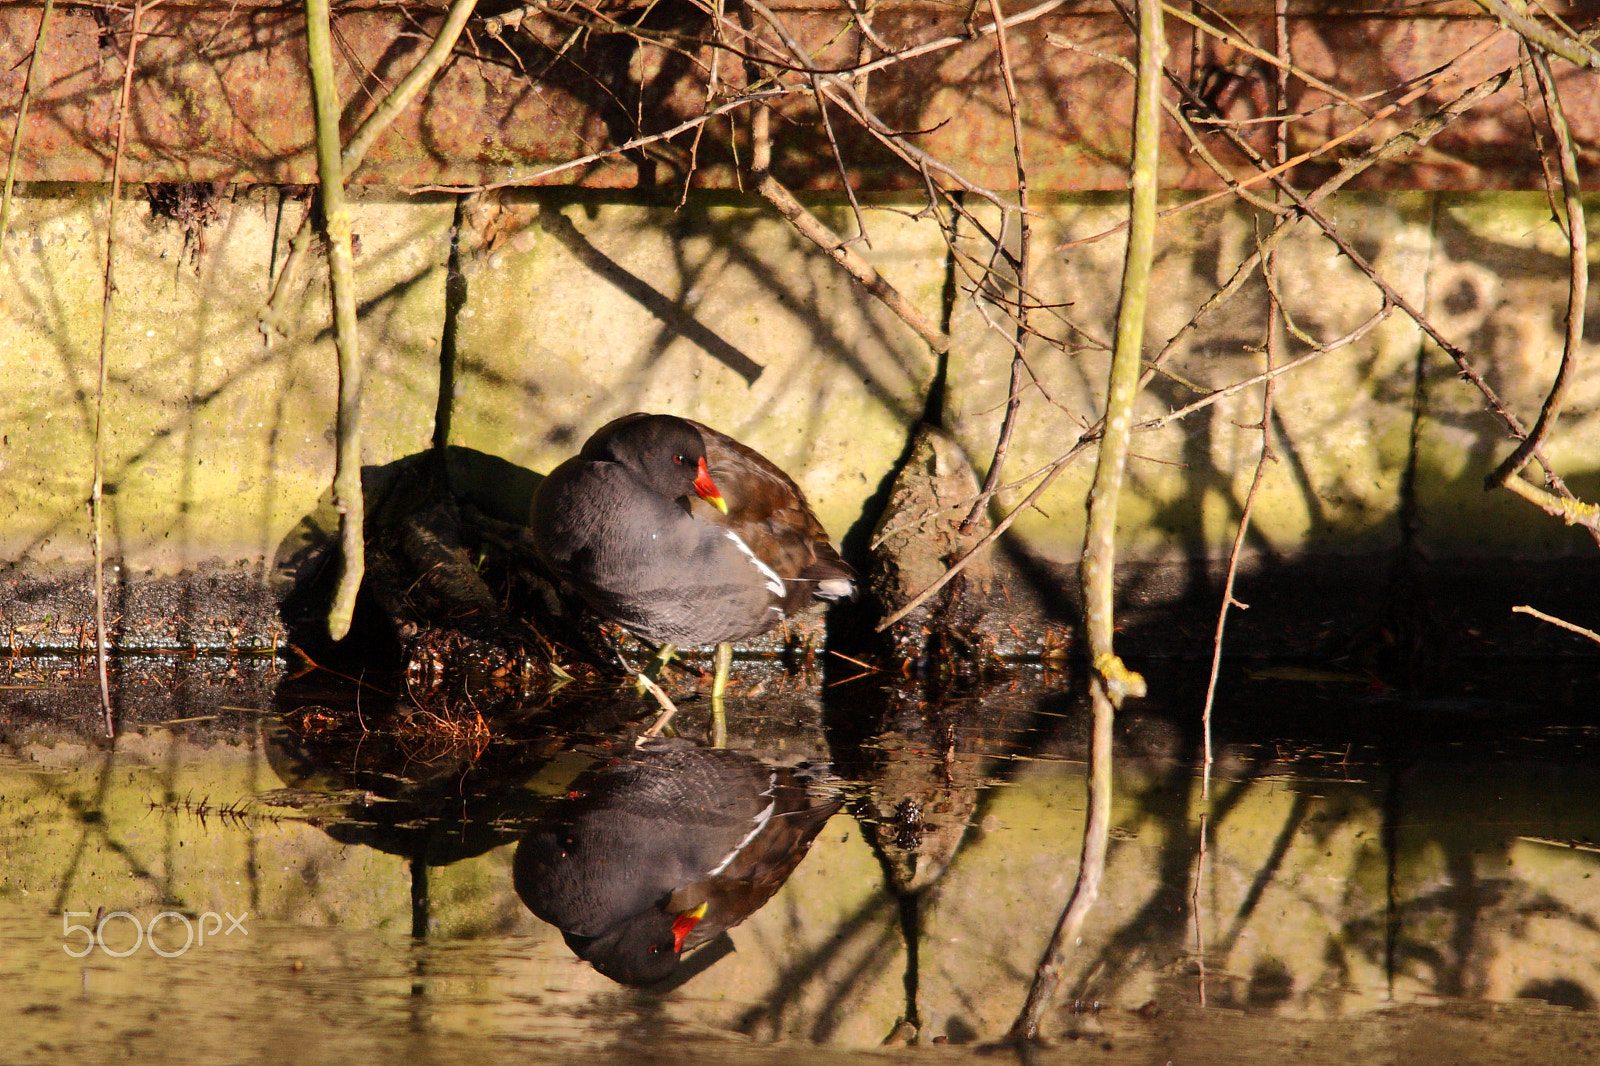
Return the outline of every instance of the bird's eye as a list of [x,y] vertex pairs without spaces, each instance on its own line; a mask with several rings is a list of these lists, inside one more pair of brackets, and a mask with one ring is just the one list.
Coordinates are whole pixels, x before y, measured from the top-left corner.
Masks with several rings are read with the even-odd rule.
[[659,945],[653,945],[655,944],[649,946],[648,951],[650,955],[658,955],[661,949]]
[[686,462],[686,456],[680,453],[673,456],[674,463],[681,465]]

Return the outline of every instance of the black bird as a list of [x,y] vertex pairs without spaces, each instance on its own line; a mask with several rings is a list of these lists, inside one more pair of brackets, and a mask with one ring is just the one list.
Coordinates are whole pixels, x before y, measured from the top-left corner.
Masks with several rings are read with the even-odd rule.
[[515,890],[534,914],[560,929],[569,947],[607,977],[633,987],[653,984],[672,976],[683,952],[705,943],[760,909],[792,874],[829,818],[841,807],[843,797],[816,774],[789,768],[772,768],[745,754],[673,740],[652,741],[627,756],[587,772],[574,783],[572,793],[522,839],[513,858]]
[[718,644],[713,697],[721,698],[731,660],[731,642],[759,635],[816,599],[831,600],[854,597],[854,571],[842,560],[795,482],[756,451],[700,423],[670,415],[634,413],[607,423],[541,483],[532,501],[530,526],[536,549],[547,566],[570,583],[599,614],[662,646],[663,661],[680,645]]

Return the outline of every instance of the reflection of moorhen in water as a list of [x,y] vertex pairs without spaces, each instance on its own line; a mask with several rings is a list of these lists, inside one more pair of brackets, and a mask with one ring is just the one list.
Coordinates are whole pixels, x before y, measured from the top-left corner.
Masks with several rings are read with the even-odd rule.
[[708,942],[762,907],[794,871],[843,798],[802,769],[773,768],[738,752],[696,747],[680,740],[655,742],[579,777],[570,796],[523,838],[514,858],[515,889],[534,914],[560,929],[569,947],[603,974],[627,985],[650,985],[673,975],[682,952]]

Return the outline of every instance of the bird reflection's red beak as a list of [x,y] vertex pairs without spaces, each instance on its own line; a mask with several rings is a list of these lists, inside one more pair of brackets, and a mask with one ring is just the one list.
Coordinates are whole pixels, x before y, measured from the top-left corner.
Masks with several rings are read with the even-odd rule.
[[704,916],[707,910],[707,904],[703,902],[697,906],[677,915],[672,924],[675,952],[681,954],[685,940],[694,927]]

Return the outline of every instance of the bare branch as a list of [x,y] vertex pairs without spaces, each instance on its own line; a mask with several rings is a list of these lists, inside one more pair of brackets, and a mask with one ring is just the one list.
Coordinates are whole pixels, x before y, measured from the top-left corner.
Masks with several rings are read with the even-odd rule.
[[411,187],[408,191],[415,193],[435,192],[468,193],[539,184],[550,177],[679,136],[720,116],[753,104],[805,91],[784,86],[752,92],[731,100],[665,131],[633,138],[622,144],[556,164],[520,178],[479,185],[444,185],[436,184]]
[[108,647],[105,614],[103,510],[104,506],[105,397],[108,384],[109,331],[115,282],[116,234],[128,113],[138,48],[142,40],[141,21],[147,12],[160,4],[163,0],[136,0],[132,13],[130,35],[119,102],[108,217],[93,449],[93,475],[90,502],[93,522],[94,590],[96,625],[96,661],[106,736],[115,737],[115,725],[109,690],[107,657]]
[[8,231],[14,183],[23,137],[25,119],[35,91],[40,52],[53,11],[54,0],[46,0],[41,15],[33,47],[29,54],[28,69],[14,124],[3,192],[0,196],[0,246]]
[[1512,453],[1486,478],[1486,488],[1501,485],[1520,472],[1548,438],[1565,402],[1582,345],[1588,282],[1587,232],[1574,140],[1546,54],[1531,48],[1531,62],[1539,84],[1556,142],[1565,210],[1565,229],[1569,247],[1569,293],[1563,349],[1558,372],[1532,431]]
[[[370,147],[446,62],[476,5],[476,0],[454,0],[439,33],[423,56],[392,92],[382,99],[341,151],[342,180],[348,180],[360,165]],[[299,281],[310,246],[310,226],[313,210],[309,204],[267,303],[258,314],[259,327],[269,342],[273,334],[287,335],[288,301],[299,286]]]
[[996,36],[997,51],[1011,119],[1018,197],[1019,244],[1016,284],[1018,305],[1014,315],[1015,337],[1006,409],[992,459],[981,490],[967,515],[958,528],[962,536],[970,534],[1000,481],[1021,405],[1026,339],[1029,333],[1029,317],[1028,296],[1031,235],[1027,172],[1025,158],[1022,111],[1016,88],[1009,47],[999,0],[990,0],[990,8],[998,29]]
[[1246,54],[1290,73],[1307,84],[1365,115],[1371,115],[1360,102],[1337,88],[1296,67],[1279,57],[1259,48],[1240,37],[1217,28],[1189,12],[1169,4],[1163,4],[1163,10],[1176,18]]
[[1114,714],[1126,697],[1145,695],[1144,679],[1124,666],[1113,650],[1113,590],[1116,518],[1130,440],[1132,406],[1137,393],[1154,246],[1160,121],[1161,74],[1165,57],[1160,0],[1138,0],[1139,74],[1136,93],[1131,171],[1130,224],[1113,358],[1108,375],[1107,406],[1093,487],[1090,492],[1082,574],[1086,634],[1093,668],[1090,677],[1094,721],[1091,747],[1088,807],[1077,880],[1008,1039],[1016,1042],[1035,1041],[1043,1015],[1052,1002],[1069,954],[1088,915],[1098,897],[1108,843],[1112,793],[1112,734]]
[[1477,0],[1480,6],[1495,17],[1502,26],[1512,29],[1527,41],[1578,66],[1600,70],[1600,54],[1586,38],[1567,38],[1552,32],[1526,13],[1518,10],[1507,0]]
[[340,516],[340,572],[328,618],[329,636],[340,641],[348,632],[364,571],[364,506],[360,470],[361,373],[350,214],[345,202],[338,125],[340,109],[332,67],[329,0],[305,0],[308,52],[314,96],[318,167],[324,227],[327,239],[339,376],[336,465],[333,486],[334,505]]
[[[1260,165],[1255,173],[1239,180],[1238,187],[1252,187],[1269,181],[1276,182],[1287,172],[1308,161],[1330,153],[1333,149],[1359,136],[1426,94],[1438,85],[1460,75],[1458,65],[1496,40],[1502,31],[1497,29],[1467,48],[1429,78],[1418,83],[1412,91],[1374,113],[1362,122],[1318,145],[1275,166]],[[1227,196],[1236,190],[1231,186],[1162,210],[1157,217],[1164,219],[1189,211]],[[1113,235],[1127,226],[1125,221],[1093,235],[1068,242],[1059,247],[1066,248],[1091,243]],[[1244,144],[1229,127],[1217,127],[1237,144]],[[1169,72],[1169,76],[1184,92],[1189,91],[1177,77]]]

